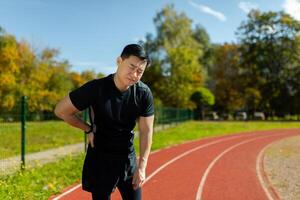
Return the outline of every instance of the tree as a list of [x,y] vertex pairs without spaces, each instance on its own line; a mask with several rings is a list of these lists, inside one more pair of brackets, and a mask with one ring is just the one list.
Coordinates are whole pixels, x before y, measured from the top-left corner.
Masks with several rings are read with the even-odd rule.
[[201,57],[199,57],[199,62],[203,67],[203,72],[205,76],[205,79],[208,80],[210,79],[209,74],[210,76],[210,71],[212,67],[213,63],[213,54],[214,46],[210,43],[210,39],[208,34],[204,28],[200,25],[198,23],[193,31],[193,36],[195,39],[200,45],[203,50],[203,53]]
[[299,88],[295,88],[288,80],[290,75],[294,77],[294,72],[299,68],[300,58],[300,42],[299,38],[300,22],[295,20],[287,14],[282,12],[270,12],[262,13],[258,10],[254,10],[249,13],[247,21],[242,23],[237,32],[241,46],[240,46],[242,62],[241,63],[245,73],[253,80],[248,82],[248,87],[253,88],[260,91],[261,99],[259,108],[272,113],[283,114],[287,112],[291,112],[290,104],[286,100],[290,99]]
[[37,57],[34,65],[30,66],[30,72],[27,84],[21,87],[24,87],[22,91],[24,95],[28,96],[29,111],[33,113],[43,113],[52,112],[54,107],[59,100],[73,87],[71,79],[68,72],[70,66],[67,61],[58,61],[57,58],[60,52],[56,49],[45,48]]
[[86,82],[87,82],[96,78],[97,78],[97,75],[94,71],[90,70],[86,70],[82,72],[81,71],[81,76],[85,83]]
[[60,53],[58,49],[46,48],[38,52],[34,50],[29,43],[24,40],[17,41],[15,37],[7,33],[0,26],[0,114],[20,114],[20,109],[19,101],[23,95],[28,97],[29,112],[39,117],[43,114],[53,113],[53,109],[57,102],[71,90],[92,79],[105,76],[101,73],[97,74],[92,71],[85,71],[80,74],[74,72],[70,72],[70,63],[66,60],[58,60],[59,53]]
[[1,27],[0,36],[0,101],[0,108],[1,112],[10,111],[14,108],[17,102],[16,101],[15,96],[17,92],[17,81],[16,76],[20,75],[20,57],[18,49],[18,44],[14,36],[7,34]]
[[204,110],[206,106],[210,106],[214,105],[215,101],[214,95],[212,94],[210,90],[206,88],[200,87],[192,94],[190,98],[192,102],[194,102],[196,106],[195,113],[196,120],[197,119],[204,119]]
[[243,93],[244,93],[244,85],[245,77],[243,76],[239,66],[240,56],[238,49],[238,45],[234,44],[226,44],[226,43],[217,47],[214,52],[214,64],[212,70],[212,79],[214,83],[211,88],[216,98],[216,103],[215,107],[222,113],[232,112],[239,109],[243,108],[245,105],[245,101]]
[[202,67],[199,60],[203,53],[202,47],[193,36],[193,31],[191,27],[191,20],[183,13],[178,14],[174,9],[173,6],[168,5],[159,12],[154,19],[154,23],[156,27],[157,33],[156,38],[149,34],[147,35],[145,45],[148,51],[150,50],[150,54],[153,61],[152,69],[149,70],[145,76],[144,80],[151,83],[150,86],[154,86],[156,93],[163,103],[165,105],[177,107],[192,107],[193,105],[189,98],[195,89],[203,84]]

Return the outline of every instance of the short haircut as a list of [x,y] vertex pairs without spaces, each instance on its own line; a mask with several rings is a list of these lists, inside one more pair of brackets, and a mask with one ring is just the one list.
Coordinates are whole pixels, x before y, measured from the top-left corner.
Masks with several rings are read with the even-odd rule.
[[148,55],[143,47],[137,44],[130,44],[126,46],[125,46],[120,56],[124,59],[127,58],[129,58],[131,56],[135,56],[141,59],[142,60],[146,60],[147,64],[146,66],[147,68],[150,64],[150,59]]

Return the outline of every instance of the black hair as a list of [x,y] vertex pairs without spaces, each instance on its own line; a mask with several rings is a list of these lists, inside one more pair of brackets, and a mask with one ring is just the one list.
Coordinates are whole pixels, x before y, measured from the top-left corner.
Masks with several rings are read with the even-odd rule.
[[135,56],[141,59],[142,60],[146,60],[147,64],[146,66],[147,68],[150,64],[150,59],[148,55],[143,47],[137,44],[130,44],[126,46],[125,46],[120,56],[124,59],[127,58],[129,58],[131,56]]

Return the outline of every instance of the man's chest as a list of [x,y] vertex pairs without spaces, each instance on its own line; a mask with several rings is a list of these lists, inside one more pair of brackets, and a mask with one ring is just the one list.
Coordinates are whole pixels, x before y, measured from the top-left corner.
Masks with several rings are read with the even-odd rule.
[[101,118],[106,118],[106,120],[110,120],[120,122],[124,122],[131,121],[136,119],[138,115],[138,106],[134,98],[136,98],[131,94],[133,93],[129,91],[128,93],[121,95],[116,94],[112,92],[108,92],[99,102],[98,107],[99,114],[101,115]]

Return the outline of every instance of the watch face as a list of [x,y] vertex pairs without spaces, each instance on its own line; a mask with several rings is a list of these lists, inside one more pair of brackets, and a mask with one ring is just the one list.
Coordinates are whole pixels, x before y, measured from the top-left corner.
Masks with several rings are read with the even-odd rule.
[[90,129],[87,131],[85,131],[83,132],[87,134],[92,132],[93,130],[91,126]]

